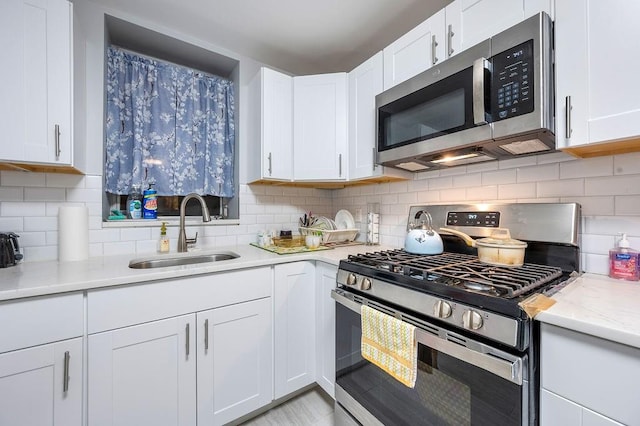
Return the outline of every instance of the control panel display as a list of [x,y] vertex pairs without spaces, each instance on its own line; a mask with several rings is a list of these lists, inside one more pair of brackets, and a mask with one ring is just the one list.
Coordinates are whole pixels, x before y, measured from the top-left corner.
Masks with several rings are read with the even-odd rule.
[[492,78],[491,101],[493,122],[532,112],[534,108],[534,98],[533,39],[491,57],[492,69]]
[[463,226],[486,227],[499,227],[500,212],[448,212],[446,222],[447,226]]

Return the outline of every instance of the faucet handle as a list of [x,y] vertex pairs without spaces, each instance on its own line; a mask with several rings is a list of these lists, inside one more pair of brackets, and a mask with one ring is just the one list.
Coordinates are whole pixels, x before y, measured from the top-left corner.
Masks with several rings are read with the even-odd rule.
[[197,243],[198,233],[197,231],[194,238],[186,238],[186,241],[187,245],[192,245],[192,246],[196,244]]

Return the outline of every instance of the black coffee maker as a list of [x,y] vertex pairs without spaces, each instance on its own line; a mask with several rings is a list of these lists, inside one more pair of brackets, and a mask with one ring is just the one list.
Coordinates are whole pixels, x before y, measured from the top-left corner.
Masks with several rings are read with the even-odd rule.
[[11,231],[6,233],[0,233],[0,268],[4,268],[16,265],[24,256],[20,253],[18,241],[19,236]]

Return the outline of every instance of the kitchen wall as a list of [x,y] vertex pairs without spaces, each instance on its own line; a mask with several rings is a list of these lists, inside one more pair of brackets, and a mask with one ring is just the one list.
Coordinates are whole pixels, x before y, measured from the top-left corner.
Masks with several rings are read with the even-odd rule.
[[[198,231],[200,244],[218,247],[253,242],[258,231],[287,228],[296,230],[298,217],[306,211],[333,217],[339,209],[347,209],[353,213],[359,208],[365,217],[367,202],[379,202],[381,206],[381,243],[400,248],[403,244],[409,206],[415,204],[474,202],[577,202],[581,204],[583,216],[581,233],[582,265],[585,271],[603,274],[608,272],[608,250],[615,245],[617,232],[627,232],[632,246],[640,249],[640,153],[584,159],[576,159],[561,152],[512,160],[478,164],[418,174],[410,181],[359,186],[336,190],[253,185],[240,185],[240,221],[239,225],[188,226],[189,236]],[[158,226],[130,228],[104,228],[101,220],[102,176],[80,176],[2,171],[0,175],[0,230],[13,230],[20,234],[26,261],[57,260],[57,207],[62,203],[82,203],[88,206],[90,213],[90,255],[146,254],[155,252],[159,230]],[[168,231],[174,249],[177,241],[177,227],[171,226]],[[362,231],[357,239],[365,238]]]
[[[638,153],[589,159],[577,159],[561,152],[510,160],[477,164],[438,171],[420,173],[411,181],[346,188],[333,193],[333,211],[344,208],[353,212],[360,208],[366,218],[366,202],[379,202],[381,206],[381,244],[399,247],[403,245],[409,205],[417,204],[441,204],[475,202],[577,202],[581,204],[583,217],[581,231],[582,266],[585,271],[602,274],[608,274],[608,251],[617,241],[617,233],[626,232],[633,247],[640,249],[640,157]],[[360,222],[361,232],[365,228]]]
[[[58,260],[58,207],[64,203],[86,205],[89,210],[89,253],[91,257],[106,255],[128,254],[135,255],[155,252],[159,235],[159,222],[137,227],[102,227],[102,175],[84,176],[4,171],[0,173],[0,231],[14,231],[20,235],[19,241],[25,255],[25,261]],[[187,235],[192,238],[198,231],[198,245],[216,247],[250,243],[254,241],[259,231],[264,230],[297,229],[298,218],[307,210],[319,215],[332,215],[332,190],[270,186],[241,185],[239,197],[240,203],[240,224],[226,225],[187,226]],[[166,232],[171,240],[171,250],[176,251],[178,231],[175,220]]]

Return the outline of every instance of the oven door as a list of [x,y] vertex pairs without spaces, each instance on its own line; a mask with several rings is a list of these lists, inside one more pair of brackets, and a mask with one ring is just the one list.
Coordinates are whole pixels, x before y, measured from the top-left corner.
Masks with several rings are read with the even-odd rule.
[[[336,410],[342,414],[336,417],[336,424],[353,424],[340,419],[349,419],[365,425],[379,424],[392,425],[523,425],[528,423],[527,355],[516,356],[472,340],[456,333],[340,288],[332,291],[332,296],[336,301]],[[361,340],[361,323],[360,308],[363,303],[373,308],[415,325],[418,344],[418,369],[415,387],[409,388],[397,381],[375,365],[362,358],[360,350]]]

